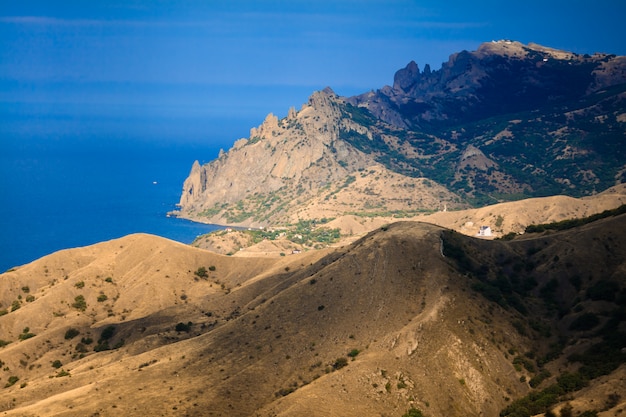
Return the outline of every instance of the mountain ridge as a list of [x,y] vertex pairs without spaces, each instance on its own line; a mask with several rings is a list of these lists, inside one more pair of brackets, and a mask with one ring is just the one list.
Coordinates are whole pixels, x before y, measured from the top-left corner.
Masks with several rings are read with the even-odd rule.
[[[421,212],[482,206],[512,199],[561,194],[575,196],[592,195],[624,181],[626,152],[624,137],[626,133],[626,58],[607,54],[581,55],[539,46],[502,41],[480,45],[477,51],[453,54],[440,70],[425,69],[422,73],[414,62],[395,73],[394,86],[347,98],[338,96],[329,88],[314,93],[298,112],[292,108],[287,117],[281,120],[270,114],[258,128],[252,128],[249,139],[240,139],[216,160],[202,166],[195,164],[183,187],[178,215],[194,220],[220,224],[263,226],[294,223],[301,219],[337,217],[354,211],[367,216],[377,212],[402,212],[412,214]],[[353,179],[364,178],[372,170],[376,172],[359,190]],[[325,207],[316,214],[307,209],[321,204]],[[380,178],[390,178],[387,185]]]

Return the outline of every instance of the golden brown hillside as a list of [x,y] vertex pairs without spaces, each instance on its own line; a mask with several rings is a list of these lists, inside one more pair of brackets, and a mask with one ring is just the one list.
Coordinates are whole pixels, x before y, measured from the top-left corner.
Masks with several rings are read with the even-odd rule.
[[[471,236],[476,236],[482,226],[488,226],[492,232],[491,238],[497,238],[512,233],[521,234],[529,225],[556,222],[568,219],[584,218],[604,211],[614,209],[626,203],[626,185],[620,184],[594,196],[577,199],[565,196],[544,197],[497,204],[477,209],[438,211],[434,213],[415,215],[404,217],[406,214],[367,216],[353,214],[340,216],[325,223],[318,223],[314,228],[338,229],[342,238],[331,244],[339,246],[352,242],[370,231],[390,223],[401,220],[421,221],[438,225]],[[192,245],[219,253],[240,256],[277,256],[297,250],[307,250],[317,245],[304,245],[297,239],[290,240],[286,237],[264,240],[259,243],[254,240],[251,232],[225,229],[199,237]],[[304,218],[318,219],[329,213],[325,211],[318,211],[319,206],[310,205],[306,211]],[[297,223],[300,219],[293,217],[292,222]],[[323,242],[316,246],[324,246]]]
[[609,374],[589,379],[586,389],[567,392],[577,411],[603,408],[605,399],[618,398],[606,413],[625,409],[624,398],[609,395],[624,392],[624,361],[603,328],[620,337],[624,330],[625,268],[625,216],[601,220],[569,231],[526,237],[508,242],[473,239],[433,225],[414,222],[395,223],[375,230],[350,245],[280,257],[228,257],[149,235],[133,235],[88,247],[58,252],[0,276],[1,308],[7,311],[0,318],[1,359],[0,406],[6,416],[134,416],[157,415],[222,416],[370,415],[401,416],[414,406],[426,416],[496,415],[532,390],[551,386],[565,370],[575,373],[586,357],[567,360],[572,353],[585,354],[593,343],[603,348]]

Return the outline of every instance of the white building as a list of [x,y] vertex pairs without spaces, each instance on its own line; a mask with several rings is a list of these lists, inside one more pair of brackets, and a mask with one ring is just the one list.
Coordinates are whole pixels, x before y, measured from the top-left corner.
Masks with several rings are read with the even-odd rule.
[[490,227],[488,226],[481,226],[478,233],[478,236],[484,237],[488,237],[492,236],[492,232]]

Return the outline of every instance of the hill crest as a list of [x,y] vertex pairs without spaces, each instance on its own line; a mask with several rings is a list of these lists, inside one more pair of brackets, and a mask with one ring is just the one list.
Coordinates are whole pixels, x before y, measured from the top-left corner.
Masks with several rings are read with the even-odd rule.
[[[583,352],[602,337],[604,325],[615,335],[616,306],[623,302],[624,216],[606,219],[569,231],[505,242],[493,242],[465,237],[433,225],[402,221],[376,230],[345,247],[270,259],[225,257],[152,236],[135,235],[88,247],[59,252],[0,276],[3,307],[18,299],[20,307],[0,317],[6,344],[0,351],[3,366],[0,399],[6,415],[75,416],[90,414],[139,416],[147,413],[203,415],[208,409],[216,415],[325,415],[402,414],[412,406],[432,416],[495,414],[531,390],[530,382],[540,390],[552,384],[565,368],[574,373],[577,365],[566,358]],[[623,385],[623,365],[590,387],[596,391],[570,391],[577,411],[584,411],[590,395],[601,400]],[[575,341],[553,351],[560,337]],[[80,294],[85,299],[86,307],[72,305]],[[166,305],[153,309],[160,293]],[[611,287],[611,295],[601,289]]]

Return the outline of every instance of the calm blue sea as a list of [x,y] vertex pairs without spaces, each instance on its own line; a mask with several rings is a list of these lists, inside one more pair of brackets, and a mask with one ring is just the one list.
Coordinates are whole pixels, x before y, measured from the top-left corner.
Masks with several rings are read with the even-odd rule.
[[[183,182],[195,159],[205,162],[216,157],[221,147],[228,148],[235,138],[230,130],[210,121],[142,117],[104,117],[96,112],[71,117],[72,111],[56,114],[48,108],[40,112],[29,108],[27,112],[3,107],[0,117],[0,271],[24,264],[57,250],[88,245],[137,232],[151,233],[189,244],[197,235],[215,230],[217,226],[199,224],[166,216],[179,200]],[[248,130],[252,122],[231,120],[231,124],[243,123]]]

